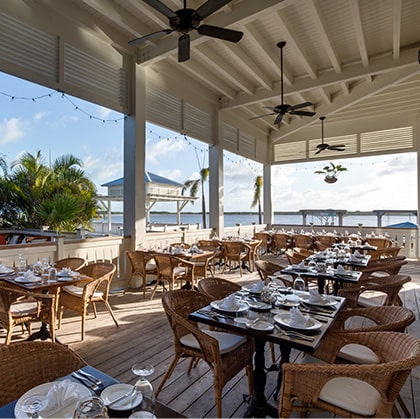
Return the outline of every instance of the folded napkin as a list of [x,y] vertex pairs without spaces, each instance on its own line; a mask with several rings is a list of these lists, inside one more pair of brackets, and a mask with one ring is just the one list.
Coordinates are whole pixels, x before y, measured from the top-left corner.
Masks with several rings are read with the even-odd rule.
[[20,275],[20,278],[25,280],[27,282],[37,282],[39,281],[39,277],[37,277],[33,271],[29,270]]
[[363,257],[365,256],[358,251],[359,250],[355,250],[354,255],[356,257],[361,258],[359,257]]
[[357,255],[353,254],[351,254],[349,260],[352,262],[360,262],[360,256],[358,257]]
[[259,281],[259,282],[255,284],[250,288],[250,292],[253,293],[260,293],[265,284],[264,283],[263,281]]
[[[311,303],[320,303],[324,302],[324,298],[320,295],[318,290],[317,288],[313,288],[309,290],[309,298],[308,302]],[[341,266],[340,264],[339,266]]]
[[73,404],[76,405],[77,402],[85,396],[85,394],[81,393],[80,386],[76,383],[69,380],[60,381],[54,382],[53,386],[50,388],[46,396],[46,401],[45,406],[42,410],[42,417],[54,417],[58,412],[67,407]]
[[10,268],[9,268],[3,264],[0,264],[0,273],[6,273],[10,272]]
[[289,326],[296,327],[305,327],[307,324],[308,320],[301,312],[298,307],[292,307],[290,310],[290,319]]
[[347,275],[349,273],[342,265],[338,265],[336,270],[336,274],[341,275]]
[[223,310],[236,310],[240,307],[238,302],[235,297],[235,295],[231,295],[222,300],[223,301],[219,304],[219,308]]

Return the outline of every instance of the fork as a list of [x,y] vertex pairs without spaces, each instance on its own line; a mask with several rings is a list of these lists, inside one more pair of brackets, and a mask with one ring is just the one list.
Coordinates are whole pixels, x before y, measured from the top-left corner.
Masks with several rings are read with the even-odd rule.
[[75,378],[79,381],[84,385],[90,389],[96,394],[99,395],[102,389],[96,384],[90,381],[85,377],[77,372],[73,372],[72,375]]
[[91,374],[87,372],[82,369],[80,369],[76,371],[76,373],[83,376],[93,383],[97,385],[99,387],[104,387],[104,385],[101,380],[100,380]]
[[281,329],[278,325],[275,325],[276,329],[282,334],[289,337],[307,341],[309,342],[313,342],[315,339],[315,337],[310,336],[294,331],[285,330]]

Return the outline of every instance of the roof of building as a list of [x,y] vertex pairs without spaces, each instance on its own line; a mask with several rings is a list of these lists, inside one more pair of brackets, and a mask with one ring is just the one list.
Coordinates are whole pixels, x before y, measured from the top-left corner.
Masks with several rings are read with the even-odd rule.
[[[172,180],[156,174],[146,171],[145,174],[144,179],[146,183],[158,183],[163,184],[180,187],[183,187],[184,185],[180,183],[176,182]],[[122,178],[116,179],[101,185],[103,187],[107,187],[114,186],[123,185],[124,181],[124,177],[120,177]]]

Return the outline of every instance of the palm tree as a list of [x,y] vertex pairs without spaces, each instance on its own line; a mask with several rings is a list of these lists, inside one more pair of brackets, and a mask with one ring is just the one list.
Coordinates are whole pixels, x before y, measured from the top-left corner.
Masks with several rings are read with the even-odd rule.
[[258,203],[259,223],[260,224],[262,224],[262,216],[261,201],[262,191],[263,181],[263,177],[261,176],[256,176],[254,184],[254,193],[253,200],[251,206],[251,208],[255,207]]
[[198,190],[201,184],[201,194],[202,210],[202,214],[203,228],[207,228],[206,225],[206,206],[204,188],[204,183],[208,180],[209,174],[209,168],[204,168],[200,170],[200,179],[187,180],[184,184],[182,191],[183,194],[186,189],[190,189],[190,195],[193,197],[197,196]]
[[89,227],[90,220],[96,216],[99,206],[97,198],[96,187],[81,168],[83,162],[74,156],[70,155],[61,156],[55,160],[51,166],[46,165],[43,161],[40,150],[34,155],[26,152],[18,161],[13,163],[11,172],[0,178],[0,204],[2,204],[2,216],[4,224],[12,224],[24,227],[37,227],[48,225],[59,232],[64,230],[73,231],[80,227]]

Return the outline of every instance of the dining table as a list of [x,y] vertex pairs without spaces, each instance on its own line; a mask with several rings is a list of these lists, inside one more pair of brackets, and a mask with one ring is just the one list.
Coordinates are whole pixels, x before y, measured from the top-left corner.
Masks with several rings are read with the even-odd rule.
[[[55,313],[54,318],[57,318],[59,307],[59,296],[62,287],[69,285],[77,285],[92,281],[91,277],[74,272],[70,274],[67,270],[62,272],[58,271],[54,279],[49,279],[47,275],[43,275],[32,277],[32,279],[25,280],[22,272],[15,271],[12,273],[4,275],[0,275],[0,280],[21,289],[37,293],[47,293],[55,296],[55,302],[54,307]],[[52,338],[47,323],[42,322],[39,331],[31,334],[27,340],[32,340],[39,339],[44,340]]]
[[[277,408],[268,402],[265,393],[267,374],[265,363],[265,346],[268,341],[279,345],[281,356],[278,365],[270,367],[270,371],[274,369],[278,371],[277,382],[277,388],[274,396],[276,400],[281,385],[282,371],[282,363],[290,363],[290,356],[292,348],[311,353],[315,351],[327,331],[333,323],[339,311],[343,308],[345,299],[337,296],[325,296],[326,304],[309,304],[309,292],[301,291],[293,292],[294,300],[299,299],[298,304],[287,304],[266,303],[256,294],[249,293],[245,290],[240,290],[235,295],[238,299],[239,308],[235,310],[224,310],[222,300],[214,301],[208,306],[204,307],[189,314],[189,319],[199,323],[206,324],[213,327],[253,338],[255,345],[254,368],[253,374],[254,392],[250,399],[248,407],[243,417],[278,417]],[[290,311],[292,307],[298,306],[302,314],[307,318],[308,328],[296,328],[290,325]],[[277,291],[284,297],[290,294],[290,289],[280,287]]]
[[[72,373],[57,380],[59,381],[64,380],[70,380],[74,382],[81,383],[88,388],[92,395],[93,396],[99,396],[101,391],[114,384],[119,384],[120,382],[111,376],[92,366],[88,365],[80,369],[85,373],[86,373],[93,378],[79,379],[75,378],[74,373]],[[154,409],[154,413],[157,418],[185,418],[185,416],[156,400]],[[15,418],[15,409],[18,399],[1,407],[0,408],[0,418]],[[91,390],[93,382],[100,382],[100,390],[96,393]],[[124,412],[124,416],[127,417],[131,412]]]

